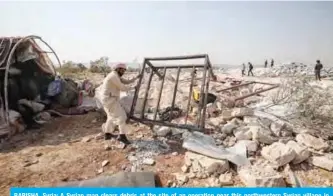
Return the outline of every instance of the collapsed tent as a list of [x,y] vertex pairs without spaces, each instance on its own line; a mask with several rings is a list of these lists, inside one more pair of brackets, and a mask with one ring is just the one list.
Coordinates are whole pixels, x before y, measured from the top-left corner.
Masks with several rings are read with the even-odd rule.
[[[4,37],[0,38],[0,70],[1,116],[0,121],[2,129],[0,129],[0,139],[7,136],[26,129],[33,128],[42,121],[50,118],[50,114],[42,111],[54,108],[54,103],[65,108],[69,108],[78,105],[79,99],[79,94],[78,85],[73,81],[69,79],[63,79],[56,76],[56,71],[48,53],[53,53],[60,66],[60,61],[53,49],[40,37],[36,36],[28,36],[26,37]],[[37,42],[38,40],[45,44],[51,51],[43,51]]]

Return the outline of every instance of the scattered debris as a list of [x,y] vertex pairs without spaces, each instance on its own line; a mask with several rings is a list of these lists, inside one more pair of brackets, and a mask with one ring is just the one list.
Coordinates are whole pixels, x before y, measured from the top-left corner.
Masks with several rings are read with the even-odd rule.
[[312,148],[316,150],[325,150],[329,147],[328,143],[326,143],[323,139],[319,138],[317,138],[309,134],[301,133],[296,136],[296,141],[303,145],[308,146],[306,147]]
[[24,164],[23,167],[28,167],[35,164],[40,163],[38,162],[40,161],[36,160],[31,162],[30,161],[26,161],[28,162]]
[[97,173],[100,174],[104,172],[104,170],[105,169],[101,168],[99,169],[98,169]]
[[219,177],[219,182],[221,186],[228,186],[233,185],[233,178],[232,173],[224,173],[226,174],[221,174]]
[[315,166],[325,169],[329,171],[333,171],[333,154],[326,154],[323,156],[314,156],[310,158],[310,162]]
[[44,154],[40,152],[36,154],[36,157],[40,157]]
[[147,158],[143,160],[143,164],[148,165],[154,165],[155,164],[155,160],[151,158]]
[[310,155],[310,152],[306,147],[302,146],[296,142],[291,140],[292,141],[288,141],[288,143],[286,145],[293,149],[295,151],[296,155],[293,161],[291,162],[294,164],[298,164],[308,159]]
[[248,187],[285,187],[286,185],[282,175],[281,175],[272,168],[268,167],[252,166],[247,166],[249,167],[242,168],[238,173],[239,176],[242,182]]
[[90,137],[86,137],[82,139],[82,142],[90,142],[92,138]]
[[102,167],[104,167],[108,165],[109,163],[109,161],[108,160],[104,160],[102,163]]
[[268,146],[266,146],[262,149],[261,154],[264,158],[268,160],[275,165],[276,165],[279,167],[289,163],[290,162],[295,158],[296,154],[296,152],[290,147],[282,143],[276,142]]
[[188,176],[180,174],[176,174],[176,179],[179,185],[182,185],[188,182],[189,179]]

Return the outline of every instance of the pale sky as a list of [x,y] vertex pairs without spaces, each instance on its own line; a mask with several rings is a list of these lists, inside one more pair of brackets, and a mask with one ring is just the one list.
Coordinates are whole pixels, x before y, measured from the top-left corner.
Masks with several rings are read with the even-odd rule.
[[333,2],[78,2],[67,2],[63,1],[55,2],[25,2],[1,1],[0,6],[0,36],[20,36],[32,34],[39,35],[54,48],[61,60],[71,60],[85,63],[103,56],[108,56],[112,62],[132,62],[136,57],[139,61],[144,57],[196,54],[208,53],[213,64],[232,64],[236,65],[250,61],[254,64],[263,64],[265,59],[273,58],[278,62],[286,62],[293,61],[313,64],[319,58],[325,65],[333,65]]

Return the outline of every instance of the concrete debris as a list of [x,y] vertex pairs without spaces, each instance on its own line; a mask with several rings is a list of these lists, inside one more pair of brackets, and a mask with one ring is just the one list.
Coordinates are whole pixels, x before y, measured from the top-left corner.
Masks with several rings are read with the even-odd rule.
[[224,118],[218,117],[214,118],[209,118],[208,123],[211,124],[216,127],[219,127],[220,125],[225,123],[225,120],[222,119]]
[[232,113],[232,111],[230,110],[223,110],[221,116],[220,116],[222,120],[227,121],[232,119],[233,118]]
[[177,152],[173,152],[172,155],[174,156],[178,156],[179,153]]
[[281,133],[281,132],[285,127],[285,123],[281,122],[272,122],[270,126],[271,131],[276,135],[274,136],[280,137],[278,136],[282,136]]
[[231,116],[235,118],[236,117],[252,116],[254,115],[254,111],[250,108],[234,108],[231,113]]
[[194,173],[189,173],[188,177],[191,179],[194,179],[196,176],[196,174]]
[[136,156],[129,155],[127,158],[130,162],[133,162],[138,160]]
[[247,150],[247,153],[250,154],[257,152],[258,148],[258,143],[254,141],[248,140],[240,140],[242,141],[238,141],[237,144],[241,144],[246,146]]
[[245,116],[244,119],[244,123],[245,123],[250,126],[253,125],[258,125],[258,118],[256,117],[249,116]]
[[105,144],[104,147],[105,150],[111,150],[112,148],[113,147],[109,144]]
[[193,172],[199,172],[203,169],[212,173],[218,172],[223,173],[229,170],[229,165],[228,161],[215,159],[198,154],[190,152],[186,152],[185,155],[185,162],[191,162],[192,167],[191,168]]
[[310,155],[310,152],[306,147],[302,146],[296,142],[291,140],[292,141],[289,141],[286,145],[293,149],[295,151],[296,155],[293,161],[291,162],[294,164],[298,164],[308,159]]
[[309,161],[313,164],[313,165],[318,167],[329,171],[333,171],[333,154],[326,154],[323,156],[315,156],[311,157]]
[[279,141],[278,142],[286,144],[290,141],[294,140],[294,138],[292,137],[283,137],[279,138]]
[[84,137],[82,140],[82,142],[89,142],[93,139],[90,137]]
[[184,164],[181,168],[182,172],[184,173],[188,173],[189,171],[189,166],[185,165]]
[[252,133],[252,140],[256,141],[260,143],[269,144],[271,144],[279,140],[276,137],[272,136],[270,131],[265,129],[260,126],[249,126]]
[[312,148],[316,150],[325,150],[329,147],[328,143],[327,143],[321,138],[317,138],[309,134],[301,133],[296,136],[296,140],[297,142],[310,148]]
[[223,141],[223,145],[227,147],[231,147],[234,146],[237,140],[236,137],[230,136],[226,137],[227,138]]
[[159,127],[161,126],[157,126],[155,127],[154,128],[154,133],[158,136],[160,137],[164,137],[172,133],[172,131],[170,127],[164,127],[166,126]]
[[270,119],[264,118],[259,118],[258,120],[259,124],[266,128],[270,128],[272,124],[272,121]]
[[97,170],[97,174],[100,174],[104,172],[104,170],[105,169],[101,168]]
[[245,124],[243,121],[238,118],[233,118],[229,123],[234,125],[237,126],[241,126]]
[[238,141],[243,140],[251,140],[252,138],[252,132],[249,127],[240,127],[234,130],[234,134],[236,138]]
[[[206,168],[206,173],[209,175],[217,176],[222,173],[226,172],[229,168],[229,166],[228,162],[220,163],[222,162],[215,162],[213,163]],[[205,166],[204,167],[205,169]]]
[[183,185],[188,182],[189,179],[188,176],[180,174],[176,174],[176,178],[177,182],[179,185]]
[[232,173],[224,173],[226,174],[221,174],[219,177],[219,182],[221,186],[228,186],[233,185],[233,178]]
[[147,158],[143,160],[143,164],[148,165],[154,165],[155,164],[155,160],[151,158]]
[[109,161],[108,160],[104,160],[102,163],[102,167],[104,167],[109,164]]
[[219,179],[215,178],[211,177],[213,178],[209,178],[208,181],[208,185],[207,183],[208,187],[220,187],[221,186],[219,182]]
[[237,128],[237,125],[236,125],[232,123],[228,123],[224,125],[221,130],[223,134],[224,133],[228,135],[231,134],[234,129]]
[[103,133],[99,133],[95,136],[95,140],[99,140],[104,138],[104,134]]
[[266,146],[262,149],[261,154],[263,157],[279,167],[284,165],[290,162],[295,158],[296,154],[294,150],[290,147],[282,143],[276,142],[269,146]]
[[242,168],[241,168],[239,172],[238,173],[241,181],[248,187],[285,187],[286,185],[282,175],[281,175],[270,167],[250,166]]

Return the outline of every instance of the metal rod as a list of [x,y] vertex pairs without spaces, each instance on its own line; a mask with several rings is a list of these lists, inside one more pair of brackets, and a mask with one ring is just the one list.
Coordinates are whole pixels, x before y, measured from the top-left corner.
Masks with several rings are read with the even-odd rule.
[[[60,68],[61,66],[61,62],[58,56],[50,45],[46,42],[40,37],[37,36],[35,39],[38,39],[46,45],[52,52],[56,58],[58,62]],[[53,64],[53,62],[51,68],[53,68],[54,74],[56,74],[56,70]]]
[[197,120],[197,124],[199,128],[200,126],[201,119],[202,113],[202,112],[204,101],[205,96],[203,96],[204,89],[206,81],[206,75],[208,67],[207,63],[207,59],[206,58],[206,63],[204,69],[203,78],[200,91],[200,95],[199,95],[200,97],[198,115]]
[[277,85],[275,84],[263,82],[258,82],[256,81],[255,83],[266,85]]
[[[137,101],[138,95],[142,81],[142,80],[144,76],[144,72],[146,64],[146,60],[144,58],[143,65],[141,71],[141,77],[139,79],[137,87],[136,85],[135,93],[134,95],[132,104],[129,116],[133,116],[134,114],[135,109]],[[129,117],[127,120],[128,123],[129,119]]]
[[246,83],[234,86],[219,90],[215,91],[218,92],[220,92],[228,90],[235,89],[240,87],[245,86],[256,83],[254,82],[248,82],[250,83]]
[[185,124],[187,124],[188,115],[190,108],[192,96],[193,88],[194,76],[195,76],[194,72],[195,68],[194,66],[192,69],[191,76],[192,74],[191,80],[189,93],[188,100],[187,108],[186,113],[185,120]]
[[169,120],[171,121],[173,113],[174,106],[176,98],[177,91],[178,87],[179,76],[180,76],[181,67],[178,67],[176,79],[175,84],[173,95],[171,107],[170,113],[170,117]]
[[[209,86],[210,78],[212,73],[210,72],[208,72],[208,78],[206,84],[204,103],[203,107],[203,111],[200,124],[202,129],[205,127],[206,110],[207,106]],[[207,68],[208,70],[208,67]]]
[[193,59],[204,58],[208,55],[204,54],[201,54],[197,55],[193,55],[183,56],[179,56],[163,57],[156,57],[146,58],[147,60],[156,61],[162,61],[166,60],[164,61],[171,60],[182,60]]
[[165,67],[169,69],[175,69],[179,67],[184,68],[192,68],[193,66],[197,68],[202,68],[205,66],[202,64],[186,64],[182,65],[179,65],[175,66],[177,65],[173,65],[161,66],[162,67],[157,66],[154,68],[159,69],[160,69]]
[[146,60],[146,62],[153,72],[155,72],[156,76],[157,74],[160,79],[162,78],[162,76],[158,71],[158,69],[154,66],[152,64],[149,60]]
[[279,87],[279,85],[274,85],[274,86],[264,89],[261,90],[256,92],[250,93],[250,94],[239,97],[236,98],[235,101],[244,99],[255,95],[263,92],[271,90],[275,88]]
[[146,89],[146,90],[144,98],[143,106],[141,112],[141,118],[144,118],[144,116],[146,105],[147,100],[150,87],[151,83],[154,73],[153,71],[151,72],[150,73],[148,83]]
[[155,108],[153,120],[156,120],[157,113],[159,109],[160,101],[163,89],[165,79],[166,73],[166,68],[164,68],[162,77],[162,81],[161,81],[159,94],[158,96],[156,108]]
[[149,125],[154,125],[165,126],[177,128],[182,129],[186,129],[190,131],[201,131],[199,132],[205,131],[199,127],[188,125],[180,124],[176,124],[169,122],[161,121],[157,120],[143,119],[132,116],[132,117],[129,118],[131,119],[138,122]]
[[211,76],[211,77],[216,78],[216,76],[213,71],[213,68],[208,55],[206,57],[208,65],[210,69],[209,69]]

